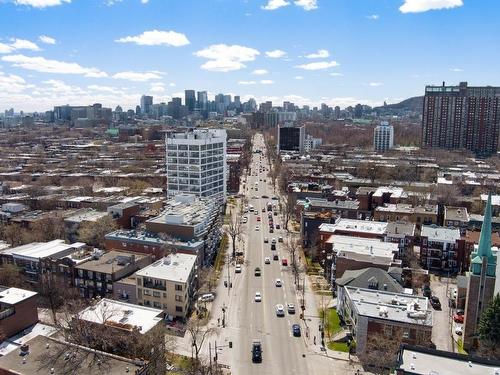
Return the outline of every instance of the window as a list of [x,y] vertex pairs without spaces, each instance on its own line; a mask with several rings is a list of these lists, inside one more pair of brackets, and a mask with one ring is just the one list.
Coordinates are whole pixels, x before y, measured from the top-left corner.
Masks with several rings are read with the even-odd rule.
[[161,293],[157,291],[153,291],[153,297],[159,298],[161,295]]
[[176,306],[176,312],[182,312],[183,311],[183,307],[181,306]]
[[393,333],[393,327],[389,325],[384,325],[383,329],[384,333],[384,335],[388,337],[392,337]]
[[178,284],[175,285],[175,290],[177,291],[181,291],[183,290],[183,286]]
[[151,291],[150,291],[146,289],[144,289],[144,295],[149,296],[151,295]]
[[145,299],[143,302],[144,306],[151,306],[151,301]]
[[161,308],[161,303],[154,301],[153,304],[154,307],[157,308]]
[[176,295],[175,297],[175,301],[180,302],[182,302],[183,301],[183,297],[179,295]]

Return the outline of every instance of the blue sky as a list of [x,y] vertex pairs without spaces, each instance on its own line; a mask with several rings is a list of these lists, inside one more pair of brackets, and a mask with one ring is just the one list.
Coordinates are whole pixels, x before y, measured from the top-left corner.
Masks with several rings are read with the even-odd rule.
[[212,95],[221,92],[280,103],[285,99],[300,104],[318,105],[323,102],[342,107],[360,102],[373,105],[423,94],[424,84],[467,81],[472,85],[499,85],[500,37],[498,26],[500,19],[500,1],[496,0],[0,0],[0,110],[11,107],[27,111],[46,110],[57,104],[83,105],[98,102],[114,107],[119,104],[126,109],[135,107],[141,94],[152,94],[158,103],[182,94],[184,89],[206,90]]

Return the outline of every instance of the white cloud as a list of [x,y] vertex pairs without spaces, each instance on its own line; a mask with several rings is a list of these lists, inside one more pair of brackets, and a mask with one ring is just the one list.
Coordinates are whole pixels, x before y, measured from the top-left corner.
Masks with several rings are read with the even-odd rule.
[[106,86],[98,85],[89,85],[88,87],[87,85],[87,89],[97,92],[109,93],[118,95],[123,93],[123,91],[115,87]]
[[340,64],[335,61],[323,61],[321,62],[315,62],[306,64],[298,65],[295,67],[300,69],[309,70],[321,70],[339,66]]
[[24,49],[35,51],[39,51],[41,49],[36,44],[28,40],[22,39],[12,39],[13,43],[11,45],[12,48],[17,50]]
[[38,37],[40,38],[39,39],[42,43],[49,44],[53,45],[56,44],[56,40],[50,36],[42,35]]
[[308,59],[322,58],[326,58],[330,56],[329,51],[325,49],[321,49],[316,52],[303,56]]
[[267,10],[276,10],[276,9],[290,5],[290,2],[289,2],[285,0],[268,0],[267,4],[265,6],[261,6],[262,9]]
[[257,75],[264,75],[270,73],[265,69],[257,69],[253,71],[252,74]]
[[0,42],[0,54],[4,54],[12,52],[14,49],[10,45],[6,44]]
[[275,83],[274,82],[273,80],[262,80],[261,79],[260,84],[266,85],[270,85]]
[[370,82],[368,85],[368,86],[373,87],[378,87],[383,85],[383,83],[379,82]]
[[374,14],[366,16],[367,19],[373,20],[377,20],[381,17],[380,16],[376,14]]
[[238,84],[241,85],[255,85],[256,83],[256,81],[239,81]]
[[161,82],[156,82],[152,83],[149,91],[155,93],[163,93],[166,91],[165,84]]
[[6,74],[0,71],[0,92],[5,94],[12,93],[20,93],[30,86],[28,86],[23,78],[19,76],[11,74]]
[[332,72],[331,74],[330,72],[330,76],[339,77],[344,75],[341,73],[336,72]]
[[171,83],[170,82],[169,87],[176,87],[176,84],[175,83]]
[[452,72],[463,72],[463,69],[459,68],[454,68],[450,69]]
[[294,79],[297,80],[303,80],[303,76],[295,76]]
[[184,34],[173,31],[166,31],[152,30],[150,31],[146,31],[139,35],[120,38],[114,41],[121,43],[134,43],[140,45],[155,46],[162,45],[178,47],[190,44],[189,40]]
[[398,9],[403,13],[415,13],[424,12],[432,10],[449,9],[457,7],[463,6],[463,0],[405,0],[404,4]]
[[42,8],[61,5],[64,3],[71,3],[71,0],[15,0],[15,4],[18,5],[24,5],[33,7],[38,8]]
[[208,61],[201,66],[202,69],[219,72],[227,72],[241,69],[246,67],[245,62],[254,61],[260,53],[258,50],[244,46],[236,45],[216,44],[218,45],[212,45],[202,50],[200,50],[194,53],[195,56],[208,59]]
[[146,82],[152,80],[161,79],[162,77],[162,73],[153,71],[145,72],[123,71],[125,72],[120,72],[113,75],[112,78],[117,79],[122,79],[137,82]]
[[303,9],[307,11],[316,9],[318,8],[317,4],[317,0],[296,0],[294,3],[295,5],[303,8]]
[[277,49],[278,50],[266,51],[265,53],[267,57],[272,58],[280,58],[286,56],[287,53],[284,51]]
[[47,59],[43,57],[30,57],[23,55],[8,55],[3,57],[2,56],[2,61],[12,63],[13,66],[35,71],[46,73],[65,74],[77,74],[96,78],[107,77],[106,73],[96,68],[91,68],[83,67],[77,63],[73,63]]

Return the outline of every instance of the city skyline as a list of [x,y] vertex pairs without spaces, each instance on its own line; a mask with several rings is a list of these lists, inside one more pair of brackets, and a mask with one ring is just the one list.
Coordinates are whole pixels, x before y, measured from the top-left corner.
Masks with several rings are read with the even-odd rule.
[[[135,108],[142,95],[153,95],[156,102],[168,102],[173,97],[184,97],[184,89],[207,89],[210,100],[218,93],[240,95],[242,102],[253,96],[259,103],[271,99],[275,104],[290,101],[300,105],[318,106],[323,103],[345,107],[359,103],[375,106],[385,102],[394,103],[412,96],[424,95],[424,85],[467,81],[472,85],[498,85],[494,64],[477,65],[479,61],[495,60],[498,53],[487,46],[495,43],[495,15],[500,5],[491,0],[478,1],[462,0],[422,0],[350,1],[302,0],[296,1],[276,0],[185,2],[165,2],[158,0],[98,0],[91,2],[72,0],[0,0],[0,101],[4,107],[28,112],[47,110],[62,104],[78,105],[98,102],[110,107]],[[480,41],[467,31],[479,25],[484,37]],[[466,22],[470,26],[461,28],[455,26]],[[462,53],[467,44],[467,54]]]

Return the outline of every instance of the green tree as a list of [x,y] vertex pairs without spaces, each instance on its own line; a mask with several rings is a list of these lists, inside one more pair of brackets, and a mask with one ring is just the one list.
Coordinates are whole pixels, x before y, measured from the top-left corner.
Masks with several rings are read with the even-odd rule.
[[495,296],[481,316],[478,331],[481,347],[485,349],[485,354],[490,357],[499,358],[500,356],[500,293]]

